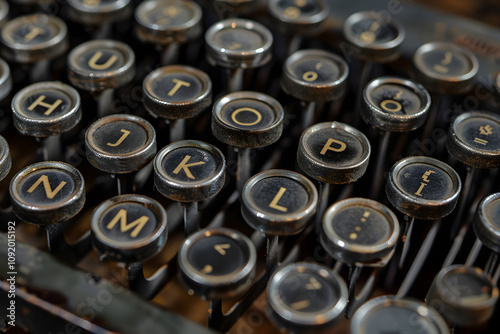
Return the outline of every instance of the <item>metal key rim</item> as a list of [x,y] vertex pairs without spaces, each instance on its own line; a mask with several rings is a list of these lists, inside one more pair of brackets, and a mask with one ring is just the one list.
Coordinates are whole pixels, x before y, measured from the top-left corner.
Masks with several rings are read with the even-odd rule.
[[478,239],[487,247],[492,250],[496,252],[500,252],[500,230],[496,228],[489,223],[487,223],[490,219],[487,214],[488,206],[493,202],[500,200],[500,193],[496,193],[489,195],[482,199],[477,208],[476,215],[473,221],[473,228]]

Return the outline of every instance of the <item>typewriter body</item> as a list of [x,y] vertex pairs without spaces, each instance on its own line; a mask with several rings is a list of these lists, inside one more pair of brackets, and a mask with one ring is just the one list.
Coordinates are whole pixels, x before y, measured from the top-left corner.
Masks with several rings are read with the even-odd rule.
[[[464,4],[471,19],[431,7],[416,1],[378,0],[195,1],[194,17],[200,15],[198,25],[162,35],[154,29],[179,17],[180,0],[153,7],[154,1],[71,0],[21,1],[8,1],[8,19],[2,20],[2,51],[12,79],[1,103],[0,118],[1,150],[10,154],[11,168],[0,158],[5,175],[0,182],[0,330],[7,333],[57,334],[62,333],[259,333],[324,331],[330,333],[499,333],[500,326],[497,289],[500,211],[493,194],[500,192],[500,140],[494,139],[500,104],[500,24],[500,5],[490,1]],[[346,38],[346,22],[357,12],[366,12],[368,25],[352,27],[365,30],[365,43],[381,27],[404,38],[393,50],[365,49]],[[360,142],[353,155],[364,161],[350,169],[325,167],[310,151],[307,141],[323,131],[338,131],[340,137],[323,137],[319,157],[349,149],[353,139]],[[414,101],[398,102],[399,95],[411,90],[426,116],[419,119],[416,110],[400,125],[379,117],[369,105],[384,86],[406,87],[380,102],[387,114],[410,110]],[[366,222],[371,224],[370,237],[381,233],[372,218],[390,222],[389,248],[368,252],[347,249],[343,240],[360,241]],[[419,70],[417,52],[423,44],[445,43],[436,65],[442,77]],[[251,32],[269,31],[273,44],[259,46],[249,62],[230,51],[253,43]],[[10,22],[38,12],[55,18],[47,31],[11,26]],[[354,205],[361,210],[357,225],[347,232],[325,223]],[[294,60],[323,59],[324,64],[304,74],[302,84],[285,76],[294,69],[290,54],[298,54]],[[35,41],[49,31],[68,35],[65,40],[50,39],[56,46],[43,51],[23,48],[17,37]],[[58,118],[58,105],[71,104],[64,112],[73,114],[56,122],[33,121],[13,109],[38,110]],[[310,85],[322,70],[346,74],[324,91]],[[310,3],[322,3],[318,23],[294,21]],[[465,74],[449,81],[451,65],[462,66],[471,56],[473,76],[465,82]],[[199,87],[198,95],[183,106],[168,99],[185,89]],[[475,124],[472,149],[460,144],[470,119],[487,119]],[[237,127],[273,118],[280,125],[245,132]],[[418,163],[418,181],[406,195],[404,179]],[[190,185],[201,165],[212,173],[200,184]],[[133,243],[154,219],[158,227],[147,239]],[[284,182],[277,193],[265,194],[264,181]],[[47,201],[65,194],[72,199],[44,208]],[[140,24],[152,15],[165,15],[161,24]],[[25,204],[22,193],[42,196],[35,204]],[[210,274],[220,270],[221,280],[235,274],[226,281],[212,281]],[[291,202],[280,201],[290,189],[296,189]],[[51,82],[37,91],[26,88],[38,82]],[[210,252],[195,248],[211,238]],[[25,18],[19,23],[39,27],[42,23]],[[128,155],[118,150],[132,137]],[[160,79],[173,77],[172,86],[161,86]],[[116,150],[109,160],[99,147]],[[303,205],[302,216],[285,213]],[[446,292],[463,296],[464,300],[446,299]],[[487,144],[499,145],[493,153],[482,150]],[[73,188],[71,197],[63,191],[69,183]],[[120,134],[112,140],[105,136],[115,130]],[[435,192],[432,199],[421,196],[431,189]],[[240,33],[222,36],[231,27]],[[121,70],[115,70],[112,62],[122,62]],[[275,211],[259,211],[259,203]],[[154,87],[163,88],[164,101]],[[273,15],[271,6],[284,15]],[[301,51],[314,50],[307,58]],[[121,231],[123,238],[108,231]],[[172,110],[186,116],[172,116]]]

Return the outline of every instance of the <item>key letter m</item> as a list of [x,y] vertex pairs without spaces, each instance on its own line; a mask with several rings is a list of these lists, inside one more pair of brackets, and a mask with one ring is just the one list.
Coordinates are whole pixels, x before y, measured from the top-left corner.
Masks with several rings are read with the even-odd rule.
[[125,209],[121,209],[107,226],[106,225],[107,229],[111,229],[115,226],[118,221],[120,221],[120,228],[121,232],[126,232],[131,229],[134,229],[130,235],[131,237],[135,238],[143,228],[148,221],[150,217],[143,216],[130,223],[131,224],[127,223],[127,212]]

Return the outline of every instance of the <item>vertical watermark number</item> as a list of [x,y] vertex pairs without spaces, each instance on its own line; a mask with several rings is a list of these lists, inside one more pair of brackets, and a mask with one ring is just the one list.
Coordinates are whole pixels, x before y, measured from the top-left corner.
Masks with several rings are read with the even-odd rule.
[[16,248],[15,222],[13,221],[8,222],[8,227],[7,236],[8,240],[7,247],[8,247],[7,254],[8,257],[7,262],[7,281],[9,285],[8,295],[9,302],[7,308],[7,318],[9,319],[8,324],[11,326],[15,326],[16,314],[16,299],[15,301],[16,293],[16,286],[15,288],[17,272],[16,267],[16,256],[15,258]]

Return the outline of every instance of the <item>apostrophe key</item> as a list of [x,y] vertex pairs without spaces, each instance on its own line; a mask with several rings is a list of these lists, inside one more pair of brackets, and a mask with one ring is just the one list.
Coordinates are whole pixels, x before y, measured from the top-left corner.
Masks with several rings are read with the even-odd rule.
[[369,142],[365,135],[358,130],[346,124],[338,122],[326,122],[313,125],[304,131],[300,139],[297,155],[297,162],[299,166],[305,174],[319,182],[319,204],[316,211],[315,226],[316,231],[320,232],[322,217],[329,203],[330,184],[346,184],[354,182],[363,176],[367,168],[371,150]]
[[349,277],[348,281],[349,291],[348,301],[349,305],[346,311],[347,318],[355,302],[355,285],[361,273],[362,267],[372,267],[376,268],[385,266],[391,260],[399,235],[399,222],[393,212],[384,205],[372,200],[361,198],[350,198],[338,202],[333,205],[325,212],[322,224],[321,235],[321,243],[325,250],[336,260],[349,265]]
[[160,62],[162,66],[178,63],[179,57],[179,47],[201,36],[202,32],[202,10],[194,1],[156,0],[149,0],[141,3],[135,10],[135,21],[136,19],[135,31],[139,39],[144,43],[150,43],[155,45],[160,53]]
[[68,0],[67,14],[72,21],[77,22],[84,26],[90,33],[93,39],[97,39],[110,38],[111,32],[112,24],[124,20],[129,19],[132,13],[132,1],[128,0]]
[[156,156],[154,162],[154,181],[156,189],[164,196],[179,203],[183,207],[184,215],[184,230],[187,237],[199,229],[198,202],[207,200],[214,196],[221,190],[224,185],[225,179],[225,158],[218,148],[205,142],[190,140],[186,140],[173,143],[163,148]]
[[303,231],[315,213],[318,200],[318,194],[316,188],[312,182],[302,175],[291,171],[283,170],[268,170],[255,175],[248,180],[244,185],[241,197],[241,212],[244,219],[252,228],[266,235],[267,239],[266,262],[266,267],[268,278],[279,267],[280,258],[279,236],[295,235]]
[[223,324],[224,318],[222,311],[222,300],[239,295],[249,288],[255,275],[256,269],[256,251],[252,242],[243,234],[235,230],[221,228],[223,229],[201,230],[189,236],[181,245],[178,252],[179,278],[190,294],[195,294],[210,301],[209,320],[209,326],[216,329]]
[[284,110],[280,103],[272,97],[262,93],[244,91],[229,94],[224,96],[213,105],[212,120],[212,131],[215,137],[220,141],[238,150],[237,188],[240,194],[245,183],[251,175],[253,164],[250,158],[250,149],[261,148],[275,143],[281,136],[283,130]]
[[149,280],[145,276],[143,270],[143,261],[159,253],[163,248],[167,239],[167,212],[157,201],[142,195],[129,194],[116,196],[105,201],[96,208],[92,216],[90,224],[92,243],[99,255],[100,260],[109,260],[127,264],[129,288],[146,299],[151,299],[165,284],[172,277],[173,271],[169,266],[162,266]]
[[357,122],[357,116],[360,111],[362,100],[362,92],[371,75],[373,63],[385,63],[394,61],[399,57],[400,51],[400,47],[405,37],[405,32],[401,24],[400,24],[390,17],[385,17],[378,15],[375,11],[369,12],[367,11],[354,13],[345,20],[343,27],[343,33],[344,39],[351,45],[342,47],[345,54],[360,59],[361,65],[361,69],[358,81],[358,89],[354,113],[356,113],[353,122]]
[[205,34],[206,48],[206,56],[209,63],[213,66],[219,66],[228,69],[229,73],[227,85],[229,93],[243,90],[244,73],[244,69],[260,67],[264,65],[270,61],[272,56],[271,49],[273,42],[273,37],[271,31],[263,25],[254,21],[242,19],[228,19],[216,23],[209,28]]
[[397,210],[405,214],[406,226],[402,238],[404,245],[401,253],[399,265],[402,269],[409,248],[412,229],[416,219],[434,220],[433,224],[412,265],[399,291],[404,295],[414,282],[431,248],[432,244],[441,224],[441,218],[445,217],[451,213],[456,206],[461,189],[461,182],[459,176],[450,166],[434,158],[418,156],[402,159],[391,168],[386,186],[386,194],[389,201]]
[[293,333],[304,333],[312,331],[316,333],[324,333],[329,331],[341,318],[347,303],[347,288],[343,279],[329,268],[315,263],[302,263],[298,262],[283,267],[275,273],[268,284],[267,293],[267,302],[271,312],[271,318],[277,327]]
[[44,14],[33,14],[15,18],[5,23],[2,27],[1,32],[2,56],[6,59],[15,63],[25,65],[24,70],[29,73],[31,82],[36,82],[51,79],[52,74],[50,71],[50,61],[65,54],[69,46],[67,26],[64,21],[57,17]]
[[62,144],[61,135],[66,132],[74,128],[80,121],[82,117],[82,112],[80,96],[76,89],[66,84],[59,82],[39,82],[28,86],[17,93],[12,100],[13,124],[21,134],[34,137],[38,140],[42,140],[42,156],[43,160],[58,160],[63,156],[64,148]]
[[132,49],[126,44],[118,41],[108,40],[92,40],[79,45],[72,50],[68,57],[68,78],[72,85],[85,91],[89,91],[95,99],[97,104],[97,117],[102,117],[109,113],[112,99],[113,99],[114,89],[125,85],[131,81],[135,74],[135,55]]
[[302,123],[303,131],[313,124],[315,113],[318,103],[341,100],[345,94],[349,72],[348,64],[341,57],[326,51],[313,49],[308,50],[301,50],[294,53],[287,58],[283,67],[283,72],[281,80],[281,86],[286,93],[301,101],[302,107],[304,110],[301,114],[303,118]]
[[437,311],[416,300],[400,298],[393,296],[382,296],[371,300],[359,308],[352,319],[350,329],[352,334],[362,334],[371,333],[375,334],[390,333],[410,333],[433,334],[447,334],[451,332],[444,320]]
[[0,181],[4,179],[10,171],[12,163],[10,155],[9,146],[7,142],[4,137],[0,136]]
[[210,106],[212,102],[212,82],[208,75],[204,72],[198,69],[187,66],[182,66],[172,65],[159,68],[153,71],[144,79],[143,86],[143,104],[147,111],[155,117],[166,121],[170,126],[170,139],[169,143],[185,139],[185,119],[196,117],[198,115]]
[[[118,195],[134,190],[133,172],[137,171],[148,164],[152,160],[156,153],[156,134],[154,129],[150,123],[138,116],[117,114],[104,117],[97,120],[87,129],[85,136],[86,156],[91,165],[100,170],[110,175],[117,180],[117,191]],[[127,177],[126,181],[121,175]]]
[[54,253],[60,258],[70,263],[76,263],[88,252],[90,245],[90,240],[88,232],[75,244],[70,245],[65,241],[63,224],[79,213],[85,202],[85,189],[83,176],[77,169],[68,164],[61,162],[40,162],[26,167],[16,174],[11,181],[9,188],[13,210],[17,217],[26,222],[37,225],[46,230],[49,250]]
[[272,0],[267,2],[267,9],[270,14],[278,24],[278,29],[282,31],[286,36],[288,40],[288,54],[291,54],[300,49],[303,36],[313,36],[321,30],[322,25],[327,17],[329,10],[327,4],[322,0]]
[[417,129],[425,122],[429,108],[431,104],[430,96],[426,89],[421,85],[413,81],[397,77],[381,77],[375,79],[368,83],[363,92],[363,105],[360,110],[361,116],[364,122],[380,130],[381,134],[379,141],[379,146],[377,154],[376,165],[374,169],[371,197],[376,200],[379,195],[384,179],[383,173],[387,164],[386,158],[390,140],[391,132],[408,132]]

